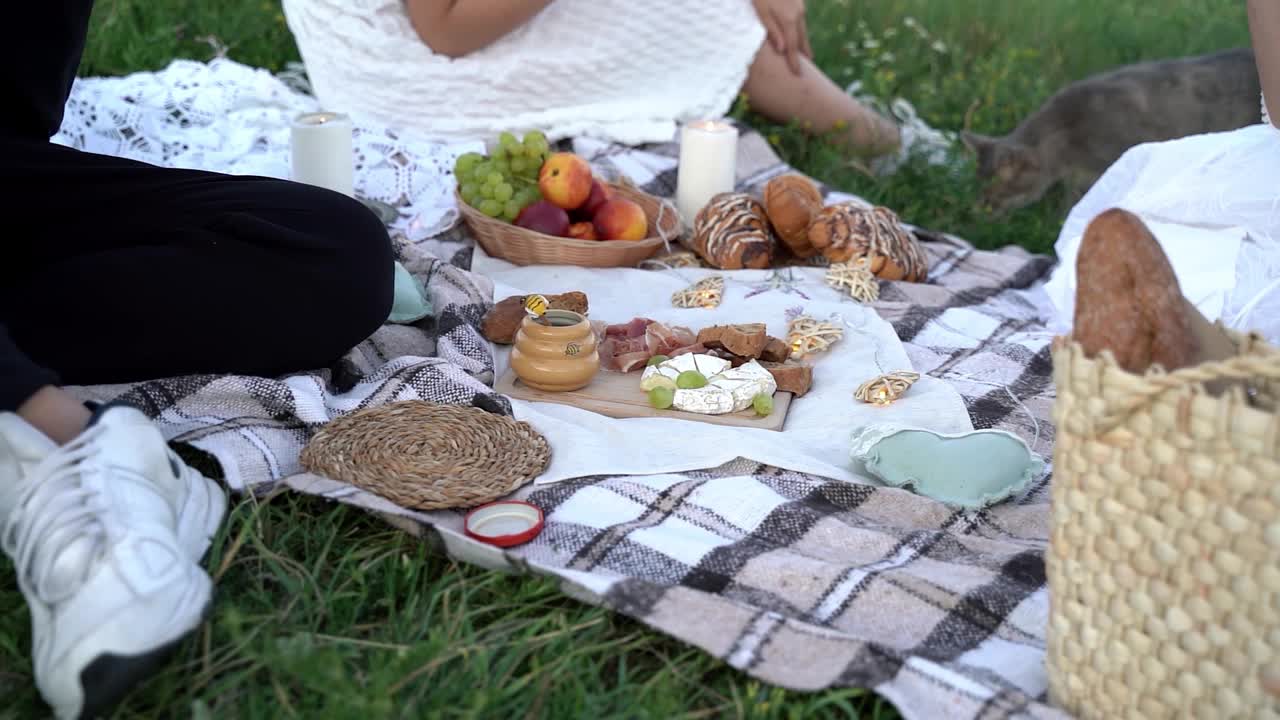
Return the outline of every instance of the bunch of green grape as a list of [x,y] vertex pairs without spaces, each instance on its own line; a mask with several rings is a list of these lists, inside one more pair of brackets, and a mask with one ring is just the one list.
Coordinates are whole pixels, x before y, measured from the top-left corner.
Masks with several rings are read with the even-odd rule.
[[542,199],[537,183],[538,174],[550,151],[550,145],[545,135],[537,130],[525,134],[522,141],[509,132],[501,132],[497,146],[488,156],[477,153],[465,153],[456,160],[454,171],[463,201],[490,217],[512,222],[525,207]]

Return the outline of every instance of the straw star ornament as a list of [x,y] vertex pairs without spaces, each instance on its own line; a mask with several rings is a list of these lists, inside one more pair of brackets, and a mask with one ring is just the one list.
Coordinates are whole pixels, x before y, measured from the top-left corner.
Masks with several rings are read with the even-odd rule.
[[844,336],[843,328],[835,323],[819,321],[807,315],[794,315],[790,322],[786,341],[791,351],[791,358],[800,359],[814,353],[824,351]]
[[688,251],[677,251],[646,262],[652,262],[668,268],[697,268],[705,266],[701,260],[695,253]]
[[866,257],[861,257],[852,262],[831,264],[825,278],[827,284],[834,288],[845,292],[858,302],[867,303],[873,302],[879,297],[880,287],[878,280],[868,267]]
[[921,377],[918,373],[907,371],[895,371],[872,379],[859,386],[854,394],[856,400],[881,406],[888,405],[900,398]]
[[725,287],[725,280],[723,276],[715,275],[705,278],[685,289],[672,294],[672,304],[678,308],[704,308],[709,309],[717,307],[721,304]]

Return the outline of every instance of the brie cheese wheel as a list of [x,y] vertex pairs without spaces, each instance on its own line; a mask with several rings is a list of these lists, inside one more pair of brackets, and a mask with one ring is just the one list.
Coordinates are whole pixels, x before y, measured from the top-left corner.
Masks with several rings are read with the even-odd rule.
[[642,374],[641,382],[655,374],[666,376],[673,381],[683,372],[690,371],[698,372],[708,379],[731,367],[731,363],[727,360],[709,355],[701,355],[690,353],[682,355],[666,360],[659,364],[646,367]]
[[702,374],[709,381],[705,387],[694,389],[677,389],[674,393],[672,407],[679,410],[704,414],[725,414],[744,410],[751,406],[755,395],[762,393],[772,396],[778,387],[771,373],[753,360],[734,369],[729,361],[713,356],[690,353],[672,358],[657,365],[647,367],[641,377],[641,383],[655,375],[661,375],[674,381],[682,372],[693,370]]

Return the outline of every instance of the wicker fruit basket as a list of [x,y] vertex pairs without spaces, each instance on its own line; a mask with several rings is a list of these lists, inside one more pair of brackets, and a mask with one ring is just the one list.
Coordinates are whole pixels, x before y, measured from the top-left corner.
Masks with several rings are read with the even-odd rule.
[[632,200],[642,207],[648,219],[652,236],[638,241],[597,241],[558,237],[532,231],[488,216],[464,202],[455,188],[455,197],[465,222],[487,254],[518,265],[572,265],[588,267],[633,267],[656,254],[660,248],[677,239],[679,232],[679,217],[673,206],[628,184],[608,183],[609,188],[619,197]]
[[[1280,411],[1280,354],[1256,336],[1232,335],[1238,354],[1227,360],[1164,373],[1132,374],[1121,369],[1109,353],[1090,359],[1070,338],[1057,338],[1053,353],[1056,399],[1055,475],[1052,485],[1051,540],[1046,562],[1050,595],[1047,661],[1051,700],[1085,720],[1108,718],[1280,718]],[[1232,382],[1229,393],[1218,397],[1204,391],[1204,383]]]

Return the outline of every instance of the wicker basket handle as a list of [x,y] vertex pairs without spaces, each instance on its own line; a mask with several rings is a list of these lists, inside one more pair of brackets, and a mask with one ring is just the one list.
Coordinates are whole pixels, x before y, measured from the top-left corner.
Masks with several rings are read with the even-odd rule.
[[1105,433],[1113,429],[1166,392],[1213,381],[1228,380],[1250,380],[1257,379],[1280,380],[1280,355],[1240,355],[1226,360],[1201,364],[1167,373],[1157,370],[1144,377],[1145,387],[1132,392],[1125,402],[1100,417],[1093,427],[1100,433]]
[[[681,223],[678,212],[672,203],[667,198],[658,198],[659,206],[658,214],[655,222],[658,233],[664,243],[664,248],[669,255],[672,251],[671,242],[679,239],[681,232]],[[676,229],[674,234],[668,232],[664,229],[663,222],[664,217],[669,212],[677,217]]]

